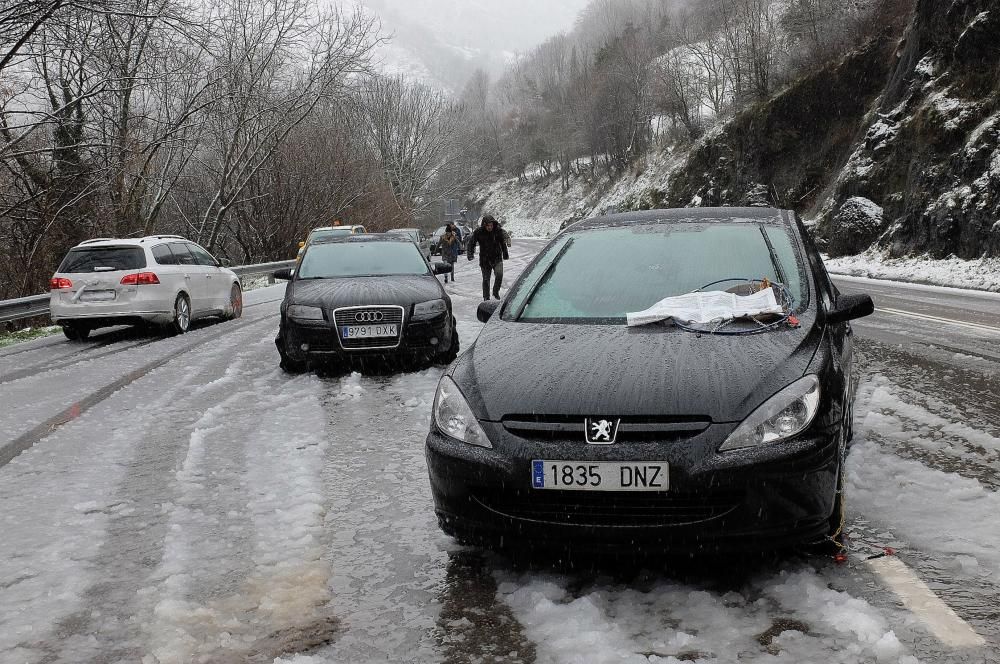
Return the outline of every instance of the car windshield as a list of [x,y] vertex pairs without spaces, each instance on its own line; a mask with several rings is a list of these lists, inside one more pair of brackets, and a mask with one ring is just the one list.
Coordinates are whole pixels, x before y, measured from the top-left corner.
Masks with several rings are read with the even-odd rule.
[[389,234],[406,236],[416,242],[420,241],[419,240],[419,231],[412,229],[395,229],[388,231]]
[[339,242],[312,244],[308,247],[297,273],[297,279],[314,279],[371,276],[410,275],[424,275],[429,274],[428,266],[415,246],[408,242],[388,241],[382,242],[373,241],[369,242]]
[[351,228],[336,228],[335,229],[315,230],[310,235],[310,242],[313,242],[317,240],[331,238],[348,236],[352,234]]
[[505,320],[624,323],[626,313],[643,311],[662,299],[699,290],[726,290],[751,280],[766,280],[786,286],[796,307],[806,303],[808,295],[797,250],[789,233],[780,227],[743,222],[703,224],[685,223],[625,226],[584,230],[565,234],[554,242],[517,284],[503,314]]
[[140,269],[146,266],[145,255],[143,249],[133,246],[102,246],[97,247],[73,248],[67,255],[58,269],[59,273],[85,273],[105,271],[119,271]]

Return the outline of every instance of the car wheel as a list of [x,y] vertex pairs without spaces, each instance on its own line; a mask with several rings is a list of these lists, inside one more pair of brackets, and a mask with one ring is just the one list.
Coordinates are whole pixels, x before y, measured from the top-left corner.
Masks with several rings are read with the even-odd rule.
[[305,361],[292,359],[287,354],[283,346],[284,343],[282,337],[277,337],[275,342],[280,358],[279,366],[284,373],[293,374],[298,374],[305,373],[308,369],[308,363]]
[[241,318],[243,307],[243,294],[240,285],[234,283],[231,289],[230,298],[230,312],[228,316],[229,321]]
[[460,350],[460,339],[454,319],[453,321],[453,331],[451,345],[448,350],[438,356],[438,362],[449,364],[456,359]]
[[828,521],[827,536],[822,546],[822,553],[838,554],[843,553],[845,549],[844,545],[846,524],[845,482],[846,462],[846,446],[841,455],[837,470],[837,478],[833,503],[833,509]]
[[82,341],[87,339],[91,331],[89,327],[77,324],[68,324],[61,327],[66,338],[71,341]]
[[854,436],[853,426],[854,422],[854,404],[853,399],[847,404],[847,413],[846,413],[844,425],[846,433],[846,440],[849,448],[853,440]]
[[184,294],[180,293],[175,300],[173,321],[168,326],[169,331],[173,334],[184,334],[190,329],[191,317],[190,299]]
[[307,363],[303,361],[294,360],[283,355],[282,354],[279,366],[283,372],[295,375],[305,373],[308,369]]

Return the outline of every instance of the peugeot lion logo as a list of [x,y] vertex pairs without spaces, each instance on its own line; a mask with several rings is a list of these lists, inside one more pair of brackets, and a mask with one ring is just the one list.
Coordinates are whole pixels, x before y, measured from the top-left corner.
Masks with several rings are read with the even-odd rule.
[[360,311],[355,314],[355,321],[361,323],[376,323],[384,320],[384,314],[380,311]]
[[586,418],[585,422],[586,442],[590,444],[605,445],[609,445],[615,443],[620,421],[619,419],[590,418]]

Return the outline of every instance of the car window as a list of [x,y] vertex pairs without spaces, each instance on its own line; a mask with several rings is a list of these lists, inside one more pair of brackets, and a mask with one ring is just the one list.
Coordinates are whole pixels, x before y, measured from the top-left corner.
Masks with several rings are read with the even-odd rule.
[[168,245],[166,244],[162,244],[153,247],[151,251],[157,264],[164,265],[171,265],[176,264],[176,260]]
[[189,251],[185,243],[176,242],[169,245],[171,250],[175,257],[178,265],[198,265],[196,258]]
[[627,226],[585,230],[560,236],[518,282],[503,315],[504,319],[621,322],[627,313],[645,310],[663,298],[703,290],[724,290],[738,286],[747,280],[766,280],[786,285],[798,308],[808,301],[793,240],[785,229],[752,223],[730,223]]
[[59,267],[58,272],[65,273],[87,273],[105,271],[119,271],[140,269],[146,267],[145,251],[141,248],[134,246],[103,246],[99,247],[82,247],[71,249]]
[[353,234],[352,230],[348,228],[337,228],[335,229],[315,230],[310,233],[307,243],[323,238],[344,237]]
[[186,246],[192,254],[199,265],[215,267],[219,265],[214,257],[207,251],[199,245],[192,243],[188,243]]
[[429,273],[428,267],[421,253],[411,242],[373,241],[371,242],[338,242],[309,245],[304,255],[296,277],[300,279],[330,278],[364,276],[410,275],[425,275]]

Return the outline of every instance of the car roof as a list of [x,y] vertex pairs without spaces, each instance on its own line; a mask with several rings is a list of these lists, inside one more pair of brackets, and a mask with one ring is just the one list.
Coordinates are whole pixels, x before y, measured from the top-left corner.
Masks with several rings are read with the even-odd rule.
[[112,246],[134,246],[138,247],[149,246],[158,241],[177,241],[192,242],[186,238],[176,235],[153,235],[140,238],[97,238],[84,241],[73,247],[74,249],[81,248],[105,247]]
[[585,219],[567,227],[566,231],[621,226],[636,224],[662,224],[722,222],[726,223],[741,222],[761,223],[786,226],[793,223],[794,213],[790,211],[763,207],[700,207],[696,208],[674,208],[627,212]]
[[363,227],[359,225],[342,225],[340,226],[331,226],[317,227],[310,230],[309,232],[312,233],[319,231],[346,230],[350,230]]
[[415,231],[419,231],[420,229],[413,227],[406,227],[404,228],[397,228],[386,231],[386,233],[398,233]]
[[400,234],[372,233],[364,233],[345,236],[322,238],[317,239],[313,244],[355,243],[370,243],[375,242],[412,244],[412,240],[408,237],[404,237]]

